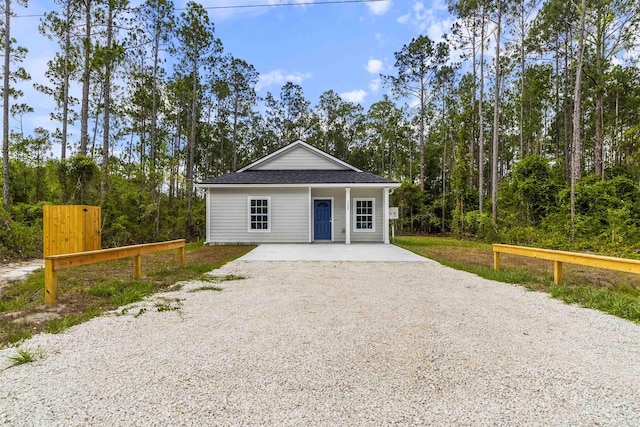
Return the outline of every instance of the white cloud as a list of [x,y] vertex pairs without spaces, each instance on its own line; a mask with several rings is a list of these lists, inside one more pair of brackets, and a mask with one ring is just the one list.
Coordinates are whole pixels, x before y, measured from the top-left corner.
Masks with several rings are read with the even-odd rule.
[[428,35],[432,40],[437,41],[441,39],[443,35],[449,32],[454,20],[447,11],[446,5],[440,0],[433,0],[427,9],[422,2],[415,2],[408,13],[397,18],[396,21],[403,25],[410,25],[417,33]]
[[372,80],[369,85],[369,89],[374,93],[378,93],[381,83],[381,79],[379,78]]
[[345,100],[346,101],[356,103],[362,102],[365,97],[367,94],[367,92],[361,89],[360,89],[352,91],[340,93],[339,96]]
[[381,33],[375,33],[374,37],[376,37],[374,38],[379,41],[383,38],[382,37]]
[[429,36],[432,40],[440,40],[443,36],[449,32],[455,20],[450,18],[434,22],[431,23],[426,31]]
[[430,8],[434,10],[443,11],[447,11],[448,13],[448,7],[445,2],[442,1],[444,0],[432,0],[430,4]]
[[383,67],[383,62],[380,60],[372,58],[368,60],[366,67],[365,67],[368,72],[372,74],[378,74],[382,71]]
[[256,85],[256,91],[259,91],[265,88],[276,85],[279,86],[287,82],[290,82],[298,84],[311,77],[311,73],[301,73],[297,72],[293,73],[287,73],[280,69],[275,69],[265,74],[261,74]]
[[382,15],[386,13],[390,8],[392,4],[391,0],[387,0],[389,1],[383,1],[366,3],[371,13],[375,15]]
[[406,25],[411,17],[411,13],[407,13],[407,14],[401,16],[396,19],[397,22],[404,25],[405,23]]

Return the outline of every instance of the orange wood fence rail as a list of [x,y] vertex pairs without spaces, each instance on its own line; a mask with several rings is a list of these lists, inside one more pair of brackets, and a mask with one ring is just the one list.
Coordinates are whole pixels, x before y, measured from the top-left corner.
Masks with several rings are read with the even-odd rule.
[[164,242],[135,245],[116,248],[97,250],[77,253],[54,255],[45,257],[45,305],[50,306],[55,304],[57,296],[57,271],[72,267],[129,257],[133,257],[133,278],[138,280],[141,276],[141,255],[156,252],[174,249],[179,249],[179,262],[182,267],[185,262],[185,239]]
[[500,270],[500,253],[517,255],[553,261],[554,283],[559,285],[562,281],[562,267],[563,263],[567,263],[619,271],[631,273],[640,274],[640,260],[636,260],[570,252],[516,246],[499,244],[493,244],[494,262],[494,271]]

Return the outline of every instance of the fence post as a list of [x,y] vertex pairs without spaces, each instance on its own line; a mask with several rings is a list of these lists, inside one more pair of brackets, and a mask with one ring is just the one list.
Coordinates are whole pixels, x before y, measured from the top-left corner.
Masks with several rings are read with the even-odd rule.
[[133,278],[138,281],[141,277],[141,255],[135,255],[134,257],[133,270]]
[[494,256],[494,271],[498,271],[500,268],[500,253],[494,250],[493,254]]
[[185,247],[183,246],[178,249],[179,253],[179,262],[180,266],[184,266],[185,264]]
[[54,269],[53,261],[45,258],[45,306],[54,306],[57,298],[57,273]]
[[563,270],[562,269],[562,262],[558,261],[554,261],[554,282],[556,285],[561,283],[562,281]]

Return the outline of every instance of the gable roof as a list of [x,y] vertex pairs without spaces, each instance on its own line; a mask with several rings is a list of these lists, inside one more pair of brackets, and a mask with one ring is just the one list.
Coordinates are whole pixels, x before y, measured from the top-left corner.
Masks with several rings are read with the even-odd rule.
[[357,172],[362,172],[361,170],[331,155],[308,144],[300,140],[298,140],[252,163],[236,171],[239,172],[243,172],[258,168],[285,156],[297,149],[303,149],[318,157],[319,162],[325,163],[329,162],[337,166],[341,169],[349,170]]
[[373,174],[365,172],[322,151],[302,141],[298,140],[234,172],[200,181],[196,186],[201,188],[258,186],[281,187],[339,187],[343,186],[368,187],[381,187],[398,188],[400,184],[392,180]]
[[199,184],[210,185],[215,185],[219,184],[226,185],[280,185],[303,184],[391,184],[392,187],[398,185],[393,181],[370,173],[351,170],[247,170],[249,171],[231,173],[210,179],[204,180]]

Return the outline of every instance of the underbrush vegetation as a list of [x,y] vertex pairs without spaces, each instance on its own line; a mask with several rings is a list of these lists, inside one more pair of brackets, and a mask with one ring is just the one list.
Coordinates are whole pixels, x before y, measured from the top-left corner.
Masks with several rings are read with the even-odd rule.
[[[181,287],[175,283],[188,280],[200,279],[203,275],[248,252],[254,246],[204,246],[200,243],[191,243],[186,246],[186,266],[179,266],[175,252],[170,251],[144,255],[142,259],[143,279],[137,280],[131,279],[132,263],[131,259],[124,259],[94,264],[62,270],[58,274],[58,300],[56,306],[47,309],[43,304],[44,274],[42,270],[37,271],[24,281],[13,284],[0,293],[0,348],[22,341],[39,332],[60,333],[72,326],[82,323],[107,311],[142,300],[147,296],[160,291],[177,290]],[[45,321],[29,321],[30,316],[40,314],[53,314],[56,318]],[[222,276],[217,282],[241,279],[235,276]],[[160,307],[157,311],[166,311],[166,307]]]
[[612,271],[568,264],[564,265],[563,283],[558,285],[553,284],[552,262],[530,258],[501,254],[501,269],[497,272],[493,270],[493,257],[492,246],[486,243],[448,238],[419,236],[403,236],[396,238],[396,244],[404,248],[453,268],[470,272],[487,279],[514,284],[519,284],[531,290],[547,292],[553,297],[570,304],[578,304],[584,307],[596,309],[629,320],[640,323],[640,276]]
[[[429,234],[452,235],[461,239],[470,239],[487,243],[501,243],[580,252],[585,252],[636,259],[640,259],[640,193],[637,175],[625,173],[621,170],[608,171],[605,176],[586,175],[577,185],[575,191],[575,222],[571,221],[570,187],[562,166],[544,157],[532,155],[516,161],[505,178],[500,180],[496,222],[492,221],[492,207],[490,198],[484,199],[484,211],[480,213],[478,194],[466,187],[470,179],[453,179],[451,191],[445,196],[438,196],[438,188],[427,188],[423,193],[417,184],[405,183],[392,194],[391,203],[399,208],[399,218],[396,222],[398,234]],[[435,178],[433,183],[442,186]]]

